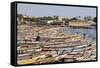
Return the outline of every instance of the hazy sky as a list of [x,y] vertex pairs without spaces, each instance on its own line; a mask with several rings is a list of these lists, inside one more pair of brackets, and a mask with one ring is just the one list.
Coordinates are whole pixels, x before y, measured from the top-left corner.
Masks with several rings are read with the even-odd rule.
[[90,16],[95,17],[96,15],[96,8],[81,7],[77,7],[65,6],[56,6],[52,5],[54,6],[50,5],[44,5],[30,4],[25,4],[19,3],[17,7],[18,7],[17,11],[19,15],[20,14],[32,16],[54,16],[55,15],[65,17],[74,17],[79,16],[83,17],[86,16]]

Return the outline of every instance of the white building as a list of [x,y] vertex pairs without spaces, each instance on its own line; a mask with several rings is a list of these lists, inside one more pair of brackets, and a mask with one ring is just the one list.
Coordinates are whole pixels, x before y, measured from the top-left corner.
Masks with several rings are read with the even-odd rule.
[[60,15],[58,19],[58,20],[62,21],[62,17]]
[[55,22],[53,21],[55,20],[50,20],[46,22],[49,24]]

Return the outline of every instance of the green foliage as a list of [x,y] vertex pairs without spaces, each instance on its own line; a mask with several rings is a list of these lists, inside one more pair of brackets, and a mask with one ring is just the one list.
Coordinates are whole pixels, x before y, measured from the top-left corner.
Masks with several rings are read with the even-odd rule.
[[17,16],[19,19],[20,21],[23,17],[23,15],[22,14],[18,14]]
[[53,16],[54,20],[58,20],[59,16]]
[[74,17],[70,19],[72,20],[71,21],[75,20],[79,20],[75,17]]
[[92,17],[91,16],[86,16],[88,17],[84,17],[85,22],[86,21],[88,21],[92,20]]
[[94,17],[93,20],[96,24],[97,22],[97,17]]

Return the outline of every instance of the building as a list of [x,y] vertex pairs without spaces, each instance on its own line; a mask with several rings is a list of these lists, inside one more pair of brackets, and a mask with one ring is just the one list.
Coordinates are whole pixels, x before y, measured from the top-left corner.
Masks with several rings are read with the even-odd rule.
[[91,24],[87,22],[89,21],[78,20],[76,21],[69,21],[69,26],[72,27],[90,27],[91,25]]

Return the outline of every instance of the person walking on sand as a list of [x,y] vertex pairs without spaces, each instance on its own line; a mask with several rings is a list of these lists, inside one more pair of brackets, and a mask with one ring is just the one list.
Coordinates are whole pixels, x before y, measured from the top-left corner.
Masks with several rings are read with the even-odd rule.
[[38,32],[38,35],[36,39],[36,41],[40,41],[40,37]]

